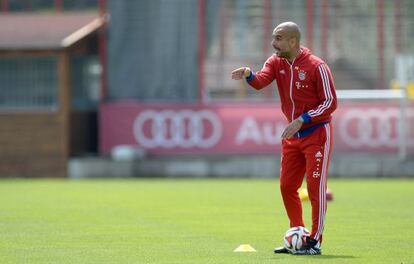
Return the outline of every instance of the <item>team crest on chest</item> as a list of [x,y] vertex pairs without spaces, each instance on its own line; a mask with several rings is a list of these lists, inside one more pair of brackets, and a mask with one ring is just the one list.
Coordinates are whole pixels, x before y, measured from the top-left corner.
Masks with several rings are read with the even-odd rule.
[[306,72],[302,70],[300,70],[298,74],[299,80],[303,80],[302,81],[306,79]]

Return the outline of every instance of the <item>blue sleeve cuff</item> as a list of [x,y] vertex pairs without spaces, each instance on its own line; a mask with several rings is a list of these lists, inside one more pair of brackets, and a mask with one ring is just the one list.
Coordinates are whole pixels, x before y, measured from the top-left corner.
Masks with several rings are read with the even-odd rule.
[[311,118],[309,114],[306,112],[301,115],[301,116],[304,121],[305,124],[307,124],[311,122]]
[[247,77],[246,78],[246,79],[248,82],[253,80],[255,75],[252,71],[251,71],[249,76]]

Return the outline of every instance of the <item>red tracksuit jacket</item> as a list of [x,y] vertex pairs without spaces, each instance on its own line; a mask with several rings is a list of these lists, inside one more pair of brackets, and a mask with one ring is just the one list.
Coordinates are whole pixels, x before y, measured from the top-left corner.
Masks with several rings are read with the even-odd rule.
[[258,90],[269,85],[275,78],[277,83],[281,103],[281,107],[284,114],[289,122],[301,116],[305,120],[302,130],[320,123],[330,122],[332,112],[337,108],[337,101],[333,79],[330,70],[323,60],[312,54],[309,49],[301,46],[301,54],[290,64],[286,59],[277,57],[275,54],[268,58],[261,71],[251,74],[247,79],[248,83],[254,88]]

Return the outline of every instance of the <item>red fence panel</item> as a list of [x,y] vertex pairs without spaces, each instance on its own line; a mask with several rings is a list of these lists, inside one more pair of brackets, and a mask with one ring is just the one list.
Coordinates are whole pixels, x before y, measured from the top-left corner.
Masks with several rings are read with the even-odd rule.
[[[213,104],[209,105],[189,104],[146,104],[131,102],[127,103],[109,103],[101,105],[100,120],[100,149],[102,154],[109,154],[112,148],[118,145],[130,145],[145,149],[148,153],[157,154],[183,154],[194,153],[219,154],[255,154],[280,153],[280,137],[287,123],[280,110],[280,106],[274,103],[248,104]],[[334,114],[334,151],[343,152],[396,153],[398,149],[398,136],[400,109],[398,105],[384,105],[380,103],[350,103],[342,104]],[[406,143],[410,153],[414,148],[414,108],[408,108],[407,113],[407,134]]]

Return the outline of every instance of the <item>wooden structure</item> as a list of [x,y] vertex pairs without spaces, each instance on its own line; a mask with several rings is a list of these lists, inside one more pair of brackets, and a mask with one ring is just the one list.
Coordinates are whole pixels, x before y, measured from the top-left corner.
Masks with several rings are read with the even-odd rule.
[[98,47],[98,33],[105,23],[105,18],[96,13],[67,13],[45,14],[23,13],[0,15],[0,59],[9,56],[50,56],[56,57],[57,77],[57,105],[56,110],[34,111],[27,110],[19,111],[0,109],[0,177],[65,177],[67,170],[67,161],[71,151],[71,110],[70,57],[74,54],[82,54],[92,47]]

